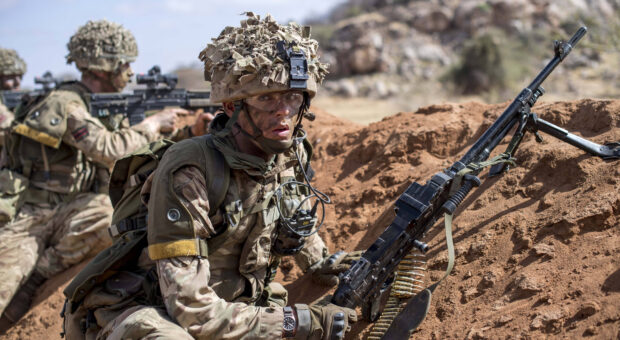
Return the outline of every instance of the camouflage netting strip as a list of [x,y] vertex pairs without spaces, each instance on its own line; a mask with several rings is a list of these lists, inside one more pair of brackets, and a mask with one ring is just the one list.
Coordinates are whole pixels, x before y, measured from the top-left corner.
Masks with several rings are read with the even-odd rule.
[[67,46],[69,53],[66,57],[67,63],[75,62],[77,67],[82,70],[86,69],[90,70],[112,72],[116,71],[119,67],[125,63],[135,61],[138,54],[137,44],[133,35],[121,25],[104,20],[98,21],[88,21],[85,25],[81,26],[78,30],[71,38]]
[[309,38],[309,31],[292,22],[287,25],[279,25],[268,13],[263,20],[252,12],[246,12],[247,19],[241,21],[241,27],[227,27],[201,51],[199,58],[204,64],[205,80],[210,81],[216,80],[231,87],[240,87],[253,81],[257,77],[261,77],[259,82],[268,87],[271,81],[277,84],[288,85],[290,65],[278,56],[276,45],[277,41],[296,42],[305,54],[308,62],[308,73],[317,83],[321,83],[327,73],[328,65],[320,62],[318,56],[318,41]]
[[22,75],[26,73],[27,69],[26,63],[19,56],[15,50],[11,49],[0,48],[0,75],[3,76],[18,75]]

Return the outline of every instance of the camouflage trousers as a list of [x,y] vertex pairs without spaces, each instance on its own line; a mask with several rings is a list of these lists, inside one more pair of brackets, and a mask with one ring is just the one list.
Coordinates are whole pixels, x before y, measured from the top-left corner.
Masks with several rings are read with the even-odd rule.
[[[190,333],[172,319],[163,306],[150,306],[136,304],[134,298],[122,298],[107,291],[104,283],[90,293],[78,307],[72,312],[71,302],[67,305],[64,326],[66,340],[141,339],[173,339],[177,340],[194,339]],[[286,306],[288,294],[284,287],[278,283],[272,282],[269,287],[266,300],[261,303],[265,306],[280,307]],[[90,323],[84,322],[91,319]]]
[[71,202],[61,203],[52,208],[47,205],[24,204],[14,220],[0,227],[0,297],[0,313],[2,313],[18,290],[35,270],[44,277],[49,278],[86,259],[93,256],[110,245],[112,241],[107,230],[110,224],[113,210],[108,196],[103,194],[85,193],[79,194]]

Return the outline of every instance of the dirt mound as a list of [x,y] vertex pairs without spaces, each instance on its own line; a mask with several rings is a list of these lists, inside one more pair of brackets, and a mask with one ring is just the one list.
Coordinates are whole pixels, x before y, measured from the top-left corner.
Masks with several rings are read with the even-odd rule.
[[[607,162],[588,156],[574,147],[543,135],[545,141],[540,145],[529,135],[516,155],[519,166],[503,176],[483,180],[483,184],[460,207],[454,222],[454,235],[457,257],[455,269],[435,293],[429,315],[415,335],[418,339],[484,339],[579,338],[607,339],[620,337],[620,168],[618,161]],[[412,181],[424,182],[435,173],[452,164],[503,110],[507,104],[464,103],[436,105],[423,108],[414,113],[400,113],[367,126],[361,126],[338,119],[316,108],[317,120],[307,125],[315,150],[316,186],[330,195],[335,203],[327,212],[327,222],[320,232],[332,251],[362,249],[369,246],[391,221],[391,204]],[[620,140],[620,101],[583,100],[571,102],[542,103],[535,110],[542,118],[599,143]],[[60,331],[60,319],[51,317],[58,314],[62,305],[61,290],[56,288],[74,274],[72,270],[46,284],[43,289],[51,293],[9,332],[5,339],[31,338],[49,334],[48,338],[54,338]],[[289,289],[291,303],[309,302],[332,291],[315,286],[289,259],[285,259],[277,278]],[[440,278],[447,263],[443,228],[435,225],[424,240],[429,244],[427,282],[435,281]],[[371,328],[366,322],[357,322],[348,338],[363,339]]]

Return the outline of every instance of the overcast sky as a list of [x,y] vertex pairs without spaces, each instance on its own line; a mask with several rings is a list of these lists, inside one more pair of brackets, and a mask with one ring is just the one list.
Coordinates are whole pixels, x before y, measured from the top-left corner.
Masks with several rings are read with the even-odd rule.
[[294,21],[301,22],[306,18],[324,15],[334,6],[345,0],[253,0],[132,0],[128,1],[112,0],[0,0],[0,47],[17,49],[19,55],[27,62],[28,70],[24,77],[23,86],[33,87],[33,78],[48,70],[57,75],[69,72],[78,75],[74,65],[67,65],[64,58],[67,53],[66,44],[78,28],[89,20],[107,19],[121,24],[133,33],[138,43],[139,55],[136,62],[132,65],[135,72],[144,73],[154,64],[160,65],[163,72],[169,72],[178,67],[196,62],[200,50],[226,26],[237,26],[244,17],[239,14],[248,11],[252,11],[262,16],[266,13],[271,13],[278,22]]

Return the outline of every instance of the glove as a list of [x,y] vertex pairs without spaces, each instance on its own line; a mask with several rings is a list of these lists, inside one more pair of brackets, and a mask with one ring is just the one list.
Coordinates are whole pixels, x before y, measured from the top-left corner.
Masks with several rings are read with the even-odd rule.
[[322,285],[329,286],[336,286],[339,282],[338,275],[348,269],[355,261],[359,260],[363,252],[364,251],[354,251],[350,253],[347,253],[340,251],[327,257],[313,265],[309,269],[311,273],[313,281]]
[[[296,338],[312,340],[339,340],[343,339],[346,332],[350,331],[352,323],[357,322],[357,315],[355,310],[349,308],[337,306],[328,302],[331,296],[329,296],[321,302],[307,306],[309,305],[296,304],[295,307],[300,322]],[[304,329],[308,329],[307,325],[302,324],[302,319],[306,319],[308,314],[311,321],[309,327],[309,333],[306,339]]]

